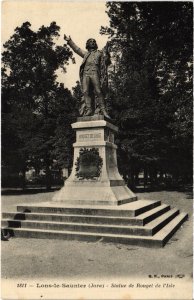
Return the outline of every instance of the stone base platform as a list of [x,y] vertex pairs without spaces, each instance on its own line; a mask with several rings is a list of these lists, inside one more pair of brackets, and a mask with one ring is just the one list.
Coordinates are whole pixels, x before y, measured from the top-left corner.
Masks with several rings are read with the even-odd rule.
[[43,203],[38,206],[34,205],[21,205],[17,206],[17,212],[3,212],[2,227],[5,234],[9,233],[9,235],[14,237],[37,238],[60,239],[72,240],[93,241],[109,242],[129,244],[140,246],[155,247],[163,247],[176,231],[189,216],[184,213],[179,213],[179,210],[175,208],[171,209],[169,205],[161,204],[161,201],[141,200],[118,206],[114,206],[84,205],[76,206],[60,204],[54,204],[53,202]]
[[108,186],[96,186],[92,183],[91,187],[85,186],[76,185],[72,186],[65,186],[57,192],[55,197],[53,197],[53,201],[57,204],[58,203],[63,203],[65,206],[70,204],[75,205],[108,205],[115,206],[120,205],[132,202],[137,200],[137,196],[130,190],[125,186],[118,186],[114,187]]

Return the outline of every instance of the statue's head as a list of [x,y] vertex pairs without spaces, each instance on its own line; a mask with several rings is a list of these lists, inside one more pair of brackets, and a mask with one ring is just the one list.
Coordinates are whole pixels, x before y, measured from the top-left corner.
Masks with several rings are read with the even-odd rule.
[[92,49],[97,50],[98,48],[97,44],[95,39],[90,38],[90,39],[87,40],[86,45],[86,49],[88,50]]

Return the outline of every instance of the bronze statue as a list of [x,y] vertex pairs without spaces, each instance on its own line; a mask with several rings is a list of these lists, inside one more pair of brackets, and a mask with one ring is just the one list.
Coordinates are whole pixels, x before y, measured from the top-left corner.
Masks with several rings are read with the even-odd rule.
[[[86,43],[86,47],[87,51],[80,49],[72,40],[70,36],[68,37],[64,34],[64,39],[68,42],[69,46],[79,55],[84,59],[80,67],[80,79],[83,95],[84,100],[80,109],[80,114],[84,116],[90,116],[96,114],[102,114],[106,117],[110,118],[106,111],[105,104],[105,95],[107,92],[108,79],[107,72],[107,68],[110,63],[110,57],[108,49],[108,45],[101,51],[97,50],[98,48],[96,41],[92,38],[88,39]],[[97,101],[94,100],[97,98]]]

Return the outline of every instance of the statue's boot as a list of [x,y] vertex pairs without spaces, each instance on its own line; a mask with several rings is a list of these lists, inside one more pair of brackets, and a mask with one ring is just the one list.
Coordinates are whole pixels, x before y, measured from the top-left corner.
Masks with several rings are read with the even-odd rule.
[[104,107],[102,110],[104,116],[107,118],[111,119],[107,112],[106,111]]
[[90,99],[87,99],[86,103],[85,101],[85,109],[84,116],[91,116],[92,114],[91,100]]
[[91,116],[92,114],[92,109],[90,108],[86,108],[84,115],[85,116]]
[[99,99],[99,102],[100,110],[103,114],[105,117],[110,119],[110,117],[106,111],[104,103],[104,100],[103,99]]

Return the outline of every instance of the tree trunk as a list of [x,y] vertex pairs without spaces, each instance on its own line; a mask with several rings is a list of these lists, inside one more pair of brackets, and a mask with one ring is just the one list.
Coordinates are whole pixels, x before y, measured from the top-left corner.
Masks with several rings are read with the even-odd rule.
[[147,185],[148,179],[148,172],[147,167],[144,167],[144,190],[145,190]]
[[46,165],[46,189],[49,190],[51,189],[51,178],[52,180],[51,176],[51,172],[49,164],[49,162],[47,162]]

